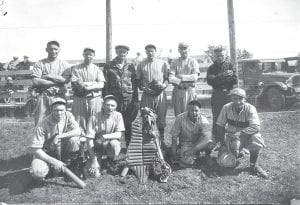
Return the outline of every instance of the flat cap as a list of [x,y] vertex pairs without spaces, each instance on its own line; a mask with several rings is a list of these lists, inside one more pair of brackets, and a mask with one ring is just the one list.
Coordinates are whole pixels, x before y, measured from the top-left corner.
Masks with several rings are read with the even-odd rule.
[[84,48],[83,52],[89,51],[93,51],[91,52],[95,53],[95,50],[94,49],[90,47],[85,47],[87,48]]
[[178,44],[178,48],[188,48],[189,46],[186,42],[182,42]]
[[145,49],[151,48],[155,48],[153,49],[157,50],[156,46],[152,44],[149,44],[145,46]]
[[64,98],[58,97],[54,98],[53,98],[51,102],[51,106],[53,106],[55,104],[65,104],[66,106],[67,102]]
[[111,99],[117,102],[117,98],[113,95],[106,95],[103,100],[104,100],[104,102],[109,99]]
[[231,90],[230,95],[236,95],[241,97],[246,98],[246,94],[245,90],[244,90],[240,88],[235,88]]
[[13,59],[18,59],[18,56],[13,56]]
[[120,48],[122,48],[128,51],[131,49],[127,46],[125,45],[116,45],[115,48],[116,50]]
[[24,58],[29,58],[29,57],[25,55],[25,56],[22,57]]

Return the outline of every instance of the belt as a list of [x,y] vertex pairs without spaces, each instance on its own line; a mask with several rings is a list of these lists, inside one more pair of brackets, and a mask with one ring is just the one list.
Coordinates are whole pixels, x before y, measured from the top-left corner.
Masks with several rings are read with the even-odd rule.
[[218,89],[215,88],[212,90],[217,91],[221,91],[225,92],[230,91],[230,89],[224,88],[216,88]]
[[186,90],[190,88],[195,88],[195,85],[192,86],[188,85],[190,86],[186,85],[180,85],[176,86],[176,88],[182,90]]

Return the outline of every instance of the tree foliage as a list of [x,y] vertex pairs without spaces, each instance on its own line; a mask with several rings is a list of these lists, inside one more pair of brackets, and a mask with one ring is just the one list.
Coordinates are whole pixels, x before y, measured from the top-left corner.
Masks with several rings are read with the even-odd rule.
[[[223,48],[225,52],[225,59],[230,59],[228,49],[226,46],[222,45],[216,45],[218,46],[213,45],[209,45],[207,50],[205,51],[204,51],[206,55],[208,55],[214,62],[215,58],[214,51],[216,48]],[[237,49],[237,59],[240,60],[238,59],[243,59],[252,58],[253,56],[253,54],[245,49]]]

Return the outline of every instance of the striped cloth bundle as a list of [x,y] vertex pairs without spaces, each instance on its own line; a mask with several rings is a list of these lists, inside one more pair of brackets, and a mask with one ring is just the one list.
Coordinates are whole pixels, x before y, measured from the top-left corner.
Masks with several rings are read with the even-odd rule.
[[128,166],[145,165],[151,165],[156,157],[157,157],[157,151],[158,151],[156,146],[154,137],[148,134],[143,133],[142,124],[142,118],[136,118],[136,119],[132,124],[132,131],[131,140],[128,147],[127,154],[127,160]]

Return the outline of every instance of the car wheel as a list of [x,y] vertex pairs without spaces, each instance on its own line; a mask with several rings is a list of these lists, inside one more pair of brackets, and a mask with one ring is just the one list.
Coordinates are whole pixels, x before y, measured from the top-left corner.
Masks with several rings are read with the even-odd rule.
[[268,107],[273,111],[278,111],[282,109],[285,105],[285,97],[282,91],[277,88],[276,88],[272,87],[274,88],[269,88],[266,94],[266,98],[267,106]]

